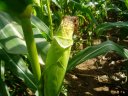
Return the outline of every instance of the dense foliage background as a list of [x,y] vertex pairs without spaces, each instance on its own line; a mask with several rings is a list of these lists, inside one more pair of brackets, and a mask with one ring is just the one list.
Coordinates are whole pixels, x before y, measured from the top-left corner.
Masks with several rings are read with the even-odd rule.
[[[69,59],[67,70],[67,74],[71,72],[76,68],[76,66],[80,64],[89,59],[95,58],[98,63],[98,67],[103,68],[102,62],[99,62],[98,55],[103,58],[107,58],[114,66],[114,67],[109,66],[108,70],[105,74],[110,79],[114,81],[108,84],[112,85],[116,84],[115,88],[118,86],[120,88],[123,95],[128,91],[127,80],[128,67],[127,63],[128,53],[128,11],[128,0],[38,0],[34,0],[33,6],[34,10],[32,11],[31,22],[37,49],[38,53],[39,62],[43,71],[48,50],[51,44],[52,37],[56,32],[58,28],[63,17],[68,15],[73,16],[77,16],[79,21],[78,28],[76,25],[77,32],[74,33],[73,38],[74,42],[70,56],[70,61]],[[20,11],[18,10],[19,6],[13,6],[16,4],[13,2],[7,4],[8,0],[0,0],[0,96],[26,96],[37,95],[37,89],[38,83],[37,79],[33,75],[32,68],[30,64],[30,58],[28,55],[26,45],[23,34],[23,30],[22,30],[20,18],[19,14],[25,10],[26,5],[32,3],[26,1],[18,3],[23,5]],[[66,86],[65,82],[61,91],[61,95],[65,96],[69,96],[70,92],[66,90],[70,88],[70,84]],[[120,63],[119,69],[112,69],[117,71],[112,71],[111,75],[108,75],[112,68],[114,68],[119,65],[116,63]],[[114,57],[114,60],[108,58],[110,57]],[[114,80],[110,77],[115,76]],[[118,76],[114,74],[120,73]],[[76,92],[72,95],[75,96]],[[73,71],[74,74],[77,71]],[[80,94],[79,96],[85,96]],[[92,96],[97,96],[95,95],[89,95]],[[110,64],[108,62],[107,66]]]

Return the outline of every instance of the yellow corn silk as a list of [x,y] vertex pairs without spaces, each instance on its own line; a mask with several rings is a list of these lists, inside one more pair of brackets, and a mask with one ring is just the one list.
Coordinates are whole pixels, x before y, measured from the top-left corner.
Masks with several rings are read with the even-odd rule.
[[68,16],[64,17],[56,34],[53,39],[52,43],[47,56],[45,69],[44,74],[44,96],[58,96],[60,92],[62,84],[65,74],[69,58],[70,54],[71,47],[73,43],[72,37],[73,35],[74,30],[76,26],[75,26],[77,18],[75,17]]

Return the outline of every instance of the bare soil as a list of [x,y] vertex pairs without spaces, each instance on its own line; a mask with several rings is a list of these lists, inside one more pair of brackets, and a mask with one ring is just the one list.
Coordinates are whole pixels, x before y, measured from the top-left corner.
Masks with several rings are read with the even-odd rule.
[[68,96],[128,96],[127,94],[128,94],[127,70],[127,60],[124,59],[120,57],[116,54],[112,52],[109,53],[105,55],[107,56],[100,56],[97,58],[92,59],[88,60],[85,62],[79,65],[73,70],[71,72],[67,73],[65,79],[65,83],[67,84],[68,88]]

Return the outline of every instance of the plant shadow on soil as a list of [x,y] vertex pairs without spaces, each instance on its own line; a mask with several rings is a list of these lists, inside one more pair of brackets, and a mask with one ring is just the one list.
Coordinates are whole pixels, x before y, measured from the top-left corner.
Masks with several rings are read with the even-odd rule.
[[95,58],[88,60],[85,62],[79,65],[73,70],[72,71],[67,73],[65,79],[65,83],[66,83],[68,87],[67,86],[68,92],[68,96],[127,96],[128,92],[127,72],[128,66],[128,65],[125,64],[128,63],[127,60],[125,60],[117,55],[116,53],[112,52],[111,52],[107,54],[109,56],[100,56],[97,58]]

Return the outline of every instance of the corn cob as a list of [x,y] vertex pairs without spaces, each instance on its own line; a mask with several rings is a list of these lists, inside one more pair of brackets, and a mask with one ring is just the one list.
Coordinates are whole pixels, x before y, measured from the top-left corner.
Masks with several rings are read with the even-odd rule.
[[66,16],[65,16],[62,21],[58,30],[55,36],[54,37],[46,59],[46,64],[43,79],[44,77],[44,96],[58,96],[60,92],[63,81],[65,74],[69,58],[70,54],[71,47],[73,43],[72,36],[74,31],[76,27],[77,18],[76,17]]

